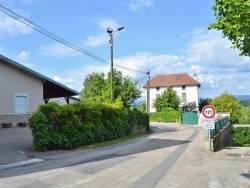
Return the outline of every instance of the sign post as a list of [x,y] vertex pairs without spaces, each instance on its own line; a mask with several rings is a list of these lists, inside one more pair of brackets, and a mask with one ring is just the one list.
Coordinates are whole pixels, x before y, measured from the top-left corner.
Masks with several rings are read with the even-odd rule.
[[202,108],[202,115],[204,116],[204,120],[203,118],[202,122],[204,129],[208,129],[209,146],[210,151],[211,149],[211,136],[210,131],[211,129],[215,129],[215,118],[216,112],[215,108],[211,105],[207,105]]

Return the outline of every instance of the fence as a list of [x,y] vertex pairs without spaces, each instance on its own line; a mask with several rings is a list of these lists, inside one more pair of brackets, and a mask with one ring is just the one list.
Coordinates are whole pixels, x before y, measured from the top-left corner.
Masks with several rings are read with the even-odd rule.
[[215,121],[215,129],[211,129],[210,132],[211,137],[218,133],[221,129],[227,125],[228,125],[229,121],[230,123],[230,118],[228,117],[222,117],[224,118]]

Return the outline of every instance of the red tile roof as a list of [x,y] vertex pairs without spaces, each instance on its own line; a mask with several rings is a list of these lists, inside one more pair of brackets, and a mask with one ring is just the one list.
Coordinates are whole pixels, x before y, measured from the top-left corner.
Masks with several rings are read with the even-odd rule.
[[[184,73],[185,74],[180,74],[162,75],[158,75],[152,79],[150,81],[150,87],[162,87],[175,86],[179,86],[198,85],[196,86],[200,87],[200,83],[190,76],[188,74]],[[143,88],[147,88],[147,84],[146,83],[143,87]]]

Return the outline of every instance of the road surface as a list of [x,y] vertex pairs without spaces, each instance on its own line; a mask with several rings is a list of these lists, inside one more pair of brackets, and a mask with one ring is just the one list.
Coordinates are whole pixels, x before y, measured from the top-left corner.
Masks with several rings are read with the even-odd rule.
[[219,187],[250,187],[250,158],[245,158],[225,157],[222,152],[214,153],[210,152],[204,147],[206,134],[205,130],[200,127],[183,126],[170,124],[155,123],[151,126],[155,132],[151,135],[107,147],[83,150],[79,149],[73,151],[38,157],[38,161],[30,164],[23,164],[12,167],[7,165],[0,170],[0,187],[85,187],[92,188],[107,187],[121,188],[132,187],[136,188],[173,187]]

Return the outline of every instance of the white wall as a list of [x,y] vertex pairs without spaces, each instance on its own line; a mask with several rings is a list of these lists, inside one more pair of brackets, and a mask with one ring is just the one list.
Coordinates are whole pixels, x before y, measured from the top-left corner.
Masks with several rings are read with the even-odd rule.
[[[64,97],[59,97],[61,98],[52,98],[48,101],[51,102],[56,102],[60,105],[66,105],[67,103]],[[75,100],[71,98],[69,98],[69,103],[71,104],[79,102],[80,101]]]
[[[182,86],[175,86],[171,88],[176,91],[178,96],[180,97],[180,100],[182,100],[182,93],[186,93],[186,98],[187,102],[196,102],[197,107],[198,105],[198,86],[186,86],[184,91],[183,89],[182,91]],[[153,106],[154,101],[155,101],[157,93],[158,94],[162,94],[164,90],[166,90],[167,87],[160,87],[160,88],[157,92],[156,88],[150,88],[150,112],[155,112],[156,110]]]
[[3,63],[0,63],[0,115],[10,115],[14,114],[14,94],[17,93],[27,93],[28,95],[28,113],[30,113],[36,110],[39,105],[40,104],[44,103],[43,100],[43,88],[42,81],[38,79],[9,66]]

